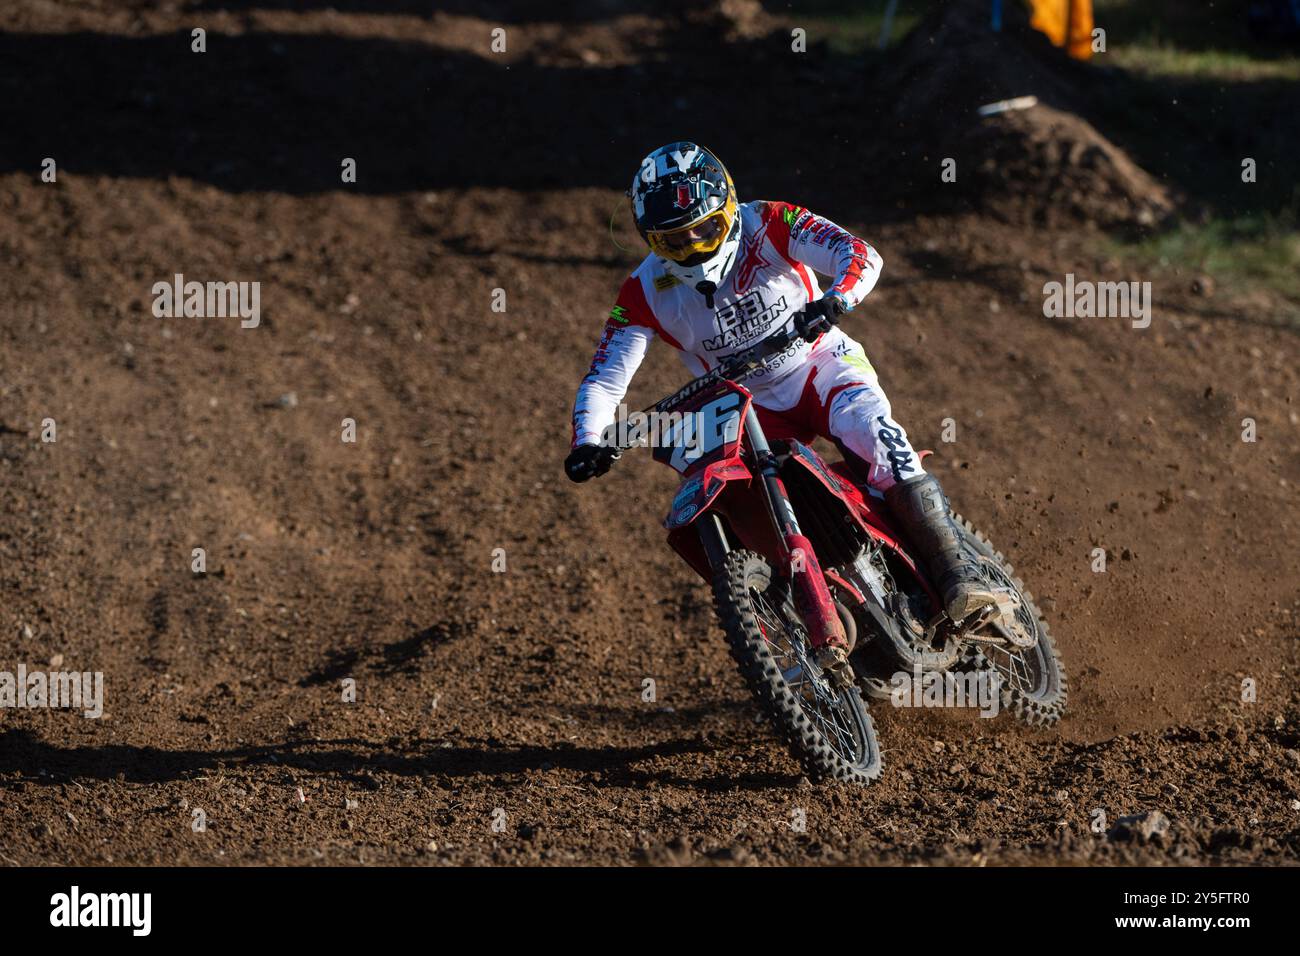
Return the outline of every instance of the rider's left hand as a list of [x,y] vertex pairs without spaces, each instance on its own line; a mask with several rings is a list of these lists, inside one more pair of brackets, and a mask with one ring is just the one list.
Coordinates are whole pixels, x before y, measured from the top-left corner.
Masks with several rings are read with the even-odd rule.
[[839,317],[848,310],[844,299],[838,292],[829,292],[819,300],[808,304],[803,312],[795,317],[795,328],[801,337],[810,341],[838,324]]

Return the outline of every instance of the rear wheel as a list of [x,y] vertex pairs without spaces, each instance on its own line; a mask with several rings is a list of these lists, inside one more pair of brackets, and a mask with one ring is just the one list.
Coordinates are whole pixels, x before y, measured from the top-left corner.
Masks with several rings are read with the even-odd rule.
[[881,756],[872,721],[857,687],[837,688],[812,660],[812,648],[788,581],[774,575],[767,561],[755,552],[731,551],[715,571],[714,586],[716,609],[741,673],[760,706],[813,779],[831,779],[864,784],[880,777]]
[[[1018,719],[1031,726],[1046,727],[1055,724],[1064,713],[1068,696],[1068,682],[1048,626],[1032,597],[1003,555],[994,548],[988,538],[963,517],[954,516],[968,544],[977,557],[981,572],[992,587],[1010,591],[1018,600],[1019,606],[1015,613],[1017,631],[1033,637],[1032,646],[1018,647],[1007,644],[971,643],[965,657],[967,665],[997,674],[1000,679],[1001,706],[1011,710]],[[974,630],[977,636],[986,631],[991,635],[998,633],[994,626],[987,624]]]

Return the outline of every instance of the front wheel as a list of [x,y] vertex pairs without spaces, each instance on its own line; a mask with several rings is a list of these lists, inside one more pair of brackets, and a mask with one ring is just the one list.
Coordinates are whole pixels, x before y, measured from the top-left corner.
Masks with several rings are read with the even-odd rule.
[[881,774],[881,756],[872,721],[857,687],[837,688],[813,661],[807,629],[800,617],[789,582],[776,576],[765,559],[754,552],[741,550],[729,552],[714,573],[715,606],[740,671],[764,711],[812,779],[832,779],[866,785]]

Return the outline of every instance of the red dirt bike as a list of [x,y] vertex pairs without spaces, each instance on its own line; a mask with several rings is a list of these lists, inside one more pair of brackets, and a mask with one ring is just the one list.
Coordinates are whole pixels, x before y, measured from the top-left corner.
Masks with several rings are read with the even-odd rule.
[[[654,456],[684,476],[665,522],[669,544],[712,586],[718,615],[739,668],[751,691],[811,778],[867,783],[881,775],[882,761],[875,730],[860,690],[888,699],[887,674],[965,671],[995,675],[1001,704],[1030,725],[1047,726],[1059,720],[1066,702],[1068,684],[1044,619],[1008,563],[969,522],[957,517],[968,547],[999,597],[998,604],[959,624],[949,619],[926,576],[890,524],[880,495],[858,484],[844,461],[829,465],[799,440],[768,442],[743,382],[799,339],[789,328],[728,359],[651,408],[670,423],[654,443]],[[836,635],[848,641],[853,678],[835,679],[816,664],[814,651]]]

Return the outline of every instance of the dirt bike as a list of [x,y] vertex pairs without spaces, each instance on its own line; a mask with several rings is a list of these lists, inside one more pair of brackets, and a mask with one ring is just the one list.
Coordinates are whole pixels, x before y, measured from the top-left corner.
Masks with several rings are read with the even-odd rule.
[[[880,747],[861,689],[874,698],[889,697],[887,674],[958,673],[993,676],[1002,706],[1030,725],[1047,726],[1059,720],[1067,700],[1067,681],[1045,621],[1010,565],[967,520],[956,517],[967,547],[998,596],[998,603],[959,623],[950,620],[927,577],[891,525],[880,494],[859,484],[845,461],[829,464],[800,440],[768,441],[744,382],[797,342],[800,334],[789,328],[728,359],[647,410],[668,423],[653,443],[653,456],[677,470],[683,478],[664,523],[671,547],[712,586],[717,614],[741,673],[758,702],[811,778],[866,783],[879,777],[882,767]],[[850,647],[851,679],[835,679],[815,661],[815,650],[836,636]]]

